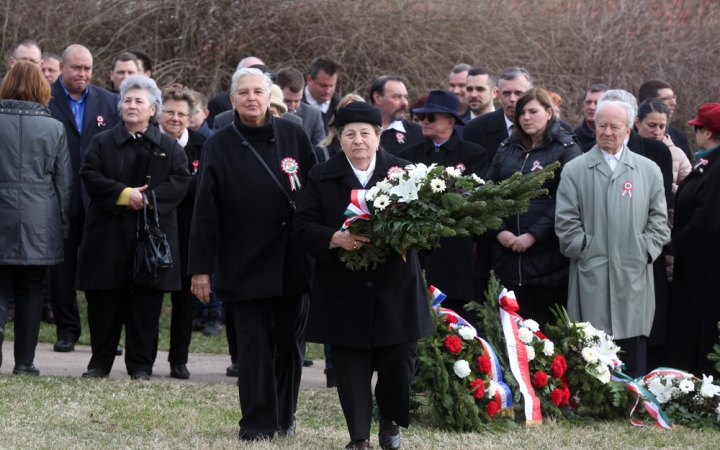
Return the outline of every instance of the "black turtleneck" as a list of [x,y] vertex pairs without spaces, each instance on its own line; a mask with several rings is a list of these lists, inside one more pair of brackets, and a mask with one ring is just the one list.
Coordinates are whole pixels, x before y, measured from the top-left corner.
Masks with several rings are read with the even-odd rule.
[[274,133],[272,121],[272,117],[269,113],[264,124],[256,127],[243,124],[236,111],[234,114],[234,123],[238,130],[242,135],[255,149],[279,179],[283,174],[281,170],[275,143]]

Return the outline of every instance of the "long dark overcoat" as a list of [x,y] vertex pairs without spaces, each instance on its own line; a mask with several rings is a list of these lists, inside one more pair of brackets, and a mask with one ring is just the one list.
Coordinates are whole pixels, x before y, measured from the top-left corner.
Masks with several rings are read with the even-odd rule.
[[97,135],[91,142],[80,170],[84,185],[91,199],[85,221],[79,255],[76,290],[102,290],[122,288],[132,285],[130,275],[136,241],[136,227],[138,212],[116,204],[121,192],[128,187],[140,187],[130,185],[137,179],[136,160],[138,152],[143,149],[165,155],[169,158],[167,179],[154,187],[160,219],[160,229],[165,233],[170,244],[173,266],[152,288],[165,291],[180,291],[180,271],[176,208],[184,197],[190,180],[185,152],[176,139],[164,134],[156,126],[149,126],[142,138],[135,138],[128,132],[123,121],[112,129]]
[[[352,189],[363,189],[344,153],[339,153],[310,171],[306,192],[296,214],[293,235],[300,248],[316,259],[306,337],[307,341],[357,348],[369,348],[415,341],[432,333],[430,310],[427,288],[423,279],[416,253],[409,250],[406,263],[399,254],[393,252],[384,264],[378,266],[376,270],[350,271],[338,258],[339,249],[329,249],[332,235],[339,230],[345,219],[344,212],[349,203]],[[410,163],[380,149],[377,153],[376,168],[366,187],[369,188],[385,178],[390,167],[397,166],[403,167]]]
[[[305,294],[310,291],[310,268],[308,258],[291,243],[290,234],[294,211],[285,196],[249,148],[242,146],[243,141],[230,125],[216,132],[205,142],[190,235],[188,273],[193,274],[215,274],[215,292],[222,301],[236,302],[274,297]],[[270,116],[273,133],[271,146],[274,150],[270,155],[258,150],[288,194],[295,202],[299,201],[307,187],[307,172],[317,162],[310,140],[301,125]],[[293,158],[297,163],[301,188],[291,191],[289,177],[281,171],[280,162],[286,158]]]
[[688,175],[678,188],[675,204],[675,211],[671,245],[675,256],[673,276],[673,293],[670,304],[668,334],[666,343],[668,364],[679,369],[690,370],[696,375],[713,373],[712,363],[707,360],[707,355],[719,341],[717,324],[720,320],[720,302],[717,297],[720,289],[720,204],[718,200],[720,193],[720,150],[715,149],[706,159],[708,164],[698,166]]
[[187,276],[188,247],[191,224],[197,187],[197,183],[200,167],[202,163],[201,155],[203,146],[206,140],[205,136],[194,130],[188,129],[189,134],[188,141],[184,148],[188,162],[188,169],[190,173],[190,180],[185,197],[177,207],[177,211],[179,242],[181,271],[181,276]]

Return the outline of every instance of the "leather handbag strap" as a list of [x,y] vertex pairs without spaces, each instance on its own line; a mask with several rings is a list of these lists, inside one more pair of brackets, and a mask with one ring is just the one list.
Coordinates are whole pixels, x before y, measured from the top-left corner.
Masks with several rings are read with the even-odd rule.
[[242,135],[237,128],[234,122],[232,122],[231,125],[233,129],[243,142],[243,147],[246,144],[271,177],[277,186],[282,192],[288,201],[293,210],[296,210],[296,205],[286,190],[282,185],[275,175],[255,149]]

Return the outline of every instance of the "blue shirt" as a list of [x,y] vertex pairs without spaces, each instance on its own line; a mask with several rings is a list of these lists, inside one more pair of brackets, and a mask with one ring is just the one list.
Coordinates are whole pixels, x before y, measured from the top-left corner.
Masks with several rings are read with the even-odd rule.
[[68,99],[70,107],[73,113],[79,134],[83,135],[82,134],[82,125],[84,116],[85,106],[85,100],[89,90],[87,87],[79,100],[75,100],[70,94],[64,85],[62,81],[62,75],[58,78],[60,79],[60,83]]
[[451,139],[448,139],[439,143],[437,143],[433,142],[435,147],[440,147],[449,141]]

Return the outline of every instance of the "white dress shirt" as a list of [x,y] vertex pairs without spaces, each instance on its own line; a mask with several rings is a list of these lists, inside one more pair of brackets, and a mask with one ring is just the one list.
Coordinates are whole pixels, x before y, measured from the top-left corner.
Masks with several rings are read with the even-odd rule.
[[619,163],[623,149],[623,147],[621,147],[617,153],[613,155],[601,149],[600,149],[605,160],[606,160],[610,167],[613,173]]
[[363,187],[365,187],[372,176],[374,172],[376,164],[376,154],[375,154],[369,165],[367,170],[363,171],[358,169],[353,166],[352,162],[348,158],[348,162],[349,162],[354,173]]
[[322,113],[327,113],[327,112],[329,108],[331,99],[323,103],[318,102],[317,100],[313,98],[309,91],[308,86],[305,86],[305,91],[304,89],[305,97],[306,99],[309,104],[317,107],[321,109]]
[[387,127],[382,129],[383,132],[387,130],[393,129],[400,132],[405,133],[406,133],[406,129],[405,129],[403,124],[402,121],[394,121]]
[[512,136],[512,132],[513,122],[509,120],[505,114],[503,114],[503,117],[505,121],[507,130],[508,132],[508,136]]

